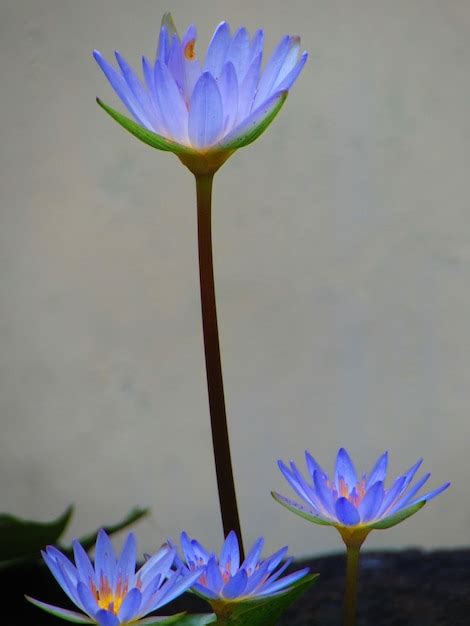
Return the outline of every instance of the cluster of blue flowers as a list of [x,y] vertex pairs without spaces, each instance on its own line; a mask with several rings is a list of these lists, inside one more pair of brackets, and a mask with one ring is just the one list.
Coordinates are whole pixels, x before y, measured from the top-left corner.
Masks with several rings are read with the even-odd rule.
[[[143,58],[143,82],[120,54],[116,51],[117,69],[97,51],[93,55],[117,94],[132,116],[134,122],[100,102],[107,112],[129,131],[151,146],[176,153],[195,174],[212,174],[231,153],[256,139],[276,116],[306,62],[307,53],[300,54],[300,38],[287,35],[283,37],[262,71],[264,33],[259,29],[252,38],[244,27],[232,34],[227,23],[221,23],[215,31],[204,61],[199,61],[196,52],[196,29],[191,25],[181,39],[178,35],[169,13],[163,19],[155,62]],[[74,562],[56,548],[49,545],[43,554],[44,561],[70,600],[80,609],[80,613],[28,598],[37,606],[68,621],[105,626],[125,624],[155,624],[155,618],[147,616],[189,590],[205,598],[217,614],[227,615],[227,606],[245,601],[266,599],[285,594],[307,575],[308,569],[285,573],[291,563],[285,546],[269,557],[262,558],[264,539],[259,537],[242,563],[237,535],[233,531],[228,533],[219,556],[182,532],[180,550],[170,539],[136,571],[137,557],[136,538],[129,534],[119,557],[103,529],[97,538],[94,565],[78,541],[73,542]],[[273,497],[286,508],[312,522],[337,528],[348,548],[358,549],[371,530],[388,528],[411,516],[448,487],[449,482],[421,496],[419,492],[430,477],[428,473],[412,485],[421,464],[420,460],[389,485],[385,485],[388,462],[388,453],[382,455],[368,474],[358,475],[347,450],[340,448],[331,479],[309,452],[305,454],[308,477],[304,476],[292,460],[288,466],[279,460],[279,468],[301,503],[274,492]]]

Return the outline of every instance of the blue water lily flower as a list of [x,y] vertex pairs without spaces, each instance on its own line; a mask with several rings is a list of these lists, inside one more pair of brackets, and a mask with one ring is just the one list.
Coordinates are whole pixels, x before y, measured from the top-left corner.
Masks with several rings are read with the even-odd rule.
[[422,459],[414,464],[408,471],[396,478],[390,487],[385,486],[388,462],[388,452],[381,455],[368,475],[359,476],[347,451],[342,447],[337,454],[334,475],[331,479],[307,450],[305,455],[309,478],[305,479],[294,462],[290,461],[290,467],[278,460],[278,466],[289,484],[303,501],[301,504],[275,492],[271,493],[278,502],[293,512],[315,523],[337,527],[346,542],[352,537],[363,538],[373,529],[384,529],[395,525],[412,515],[428,502],[449,487],[449,482],[423,495],[417,494],[431,476],[429,472],[412,485],[415,476],[422,463]]
[[216,613],[220,603],[230,603],[242,600],[260,598],[277,595],[283,592],[308,573],[307,567],[285,576],[281,576],[293,561],[289,558],[281,565],[287,553],[288,548],[284,547],[265,559],[261,558],[264,542],[262,536],[257,540],[241,565],[239,546],[236,534],[232,530],[228,535],[224,543],[219,557],[205,548],[196,539],[190,539],[184,531],[181,536],[181,544],[188,572],[197,572],[202,566],[203,570],[191,588],[211,603]]
[[185,568],[172,569],[175,560],[176,550],[166,544],[157,552],[136,572],[136,540],[133,534],[129,534],[119,557],[115,555],[111,542],[105,531],[101,530],[97,537],[94,567],[79,541],[73,541],[74,565],[62,552],[50,545],[42,554],[45,562],[61,587],[71,600],[84,614],[53,606],[32,598],[28,598],[32,603],[50,613],[69,621],[85,624],[98,624],[102,626],[118,626],[122,624],[142,624],[154,622],[156,618],[143,618],[148,614],[163,606],[184,592],[193,584],[200,574],[197,570],[190,572]]
[[180,39],[170,14],[166,14],[162,21],[155,63],[143,56],[142,63],[143,81],[119,52],[115,53],[118,68],[109,63],[100,52],[94,50],[94,56],[115,91],[136,122],[129,120],[99,100],[99,104],[124,127],[143,141],[157,148],[174,152],[187,164],[194,162],[194,155],[205,155],[213,163],[223,162],[236,149],[252,142],[263,132],[279,111],[287,96],[289,90],[299,75],[307,59],[305,51],[300,57],[300,37],[287,35],[282,38],[263,70],[262,65],[264,34],[260,29],[251,37],[244,26],[232,34],[228,24],[223,22],[216,28],[204,60],[199,60],[196,51],[197,32],[193,24]]

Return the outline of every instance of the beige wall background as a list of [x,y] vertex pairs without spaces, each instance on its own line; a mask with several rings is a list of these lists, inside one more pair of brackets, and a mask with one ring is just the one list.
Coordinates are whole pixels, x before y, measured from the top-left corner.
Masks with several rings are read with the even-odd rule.
[[215,189],[215,261],[226,392],[239,501],[247,543],[264,533],[270,550],[288,542],[295,556],[340,549],[340,539],[332,530],[314,527],[277,506],[268,493],[273,488],[290,493],[275,465],[277,458],[302,460],[305,446],[330,468],[338,446],[346,445],[364,472],[383,449],[390,449],[392,473],[404,471],[421,455],[432,474],[431,487],[451,479],[452,489],[403,526],[370,536],[369,547],[468,545],[470,528],[470,227],[468,189],[469,141],[470,4],[465,0],[309,0],[240,2],[135,0],[0,0],[1,141],[0,146],[1,227],[0,232],[0,508],[19,515],[51,518],[73,501],[78,509],[69,536],[117,519],[134,505],[150,505],[154,513],[138,527],[141,550],[149,550],[184,528],[207,544],[217,546],[222,538],[211,449],[199,304],[193,179],[173,156],[147,148],[115,125],[95,104],[95,95],[116,106],[118,102],[90,54],[95,46],[109,57],[117,48],[136,66],[142,52],[152,56],[162,13],[170,8],[181,31],[191,22],[198,24],[201,54],[216,23],[225,18],[235,27],[266,27],[268,51],[284,33],[299,33],[311,57],[278,120],[256,144],[235,154],[217,177]]

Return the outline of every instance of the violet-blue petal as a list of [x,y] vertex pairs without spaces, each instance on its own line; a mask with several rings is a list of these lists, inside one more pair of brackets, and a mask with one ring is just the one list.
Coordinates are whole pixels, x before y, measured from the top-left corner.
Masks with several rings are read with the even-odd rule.
[[106,610],[102,609],[96,613],[96,618],[97,621],[100,626],[119,626],[120,622],[117,616]]
[[145,116],[150,121],[152,117],[151,103],[148,92],[144,88],[139,78],[133,69],[122,55],[116,50],[115,56],[124,78],[136,100],[140,105]]
[[92,617],[94,617],[100,607],[98,606],[96,598],[91,592],[90,587],[82,582],[79,582],[77,586],[77,593],[83,607],[86,613]]
[[205,72],[210,72],[214,78],[218,78],[222,70],[231,39],[230,28],[227,22],[221,22],[214,33],[207,51],[204,69]]
[[250,44],[250,63],[259,55],[263,53],[264,41],[264,33],[263,29],[258,29],[255,33]]
[[339,481],[342,477],[350,491],[355,487],[358,481],[357,474],[352,461],[348,453],[344,448],[340,448],[337,455],[335,470],[335,482],[339,492]]
[[288,551],[288,547],[284,546],[278,550],[272,555],[267,559],[268,567],[268,571],[271,572],[277,567],[286,556]]
[[420,468],[423,462],[423,460],[421,457],[404,475],[405,481],[403,486],[403,490],[405,490],[408,485],[410,484],[419,468]]
[[210,558],[206,567],[206,579],[208,584],[211,589],[218,593],[220,593],[224,585],[224,581],[217,562],[216,557]]
[[336,502],[335,507],[336,515],[340,523],[346,526],[354,526],[360,523],[360,518],[359,513],[356,508],[348,499],[344,497],[340,497]]
[[367,491],[363,499],[358,508],[360,516],[361,522],[366,522],[375,518],[376,517],[382,503],[384,496],[384,489],[382,481],[376,481]]
[[223,115],[223,132],[227,132],[227,130],[231,130],[235,123],[237,118],[238,111],[239,93],[237,77],[235,69],[231,62],[227,62],[224,66],[223,70],[218,81],[218,87],[222,101]]
[[221,567],[228,570],[233,575],[238,570],[240,563],[240,554],[238,541],[236,533],[232,530],[227,536],[224,542],[219,561],[220,568]]
[[428,472],[416,483],[413,486],[399,501],[396,506],[393,510],[397,510],[405,508],[414,498],[418,492],[430,478],[431,474]]
[[114,584],[116,568],[116,556],[111,542],[106,532],[102,528],[98,534],[96,543],[95,560],[95,570],[97,578],[99,579],[102,573],[110,582],[112,587]]
[[335,505],[332,493],[327,481],[325,477],[318,472],[315,471],[313,477],[315,487],[319,502],[322,506],[321,513],[334,517],[335,513]]
[[213,555],[207,551],[197,540],[193,539],[191,542],[193,550],[197,560],[202,562],[206,564],[211,557]]
[[278,460],[278,466],[282,473],[285,478],[290,485],[301,498],[309,502],[310,499],[308,494],[303,487],[299,482],[291,470],[280,460]]
[[245,595],[256,594],[256,596],[258,592],[258,588],[262,587],[266,579],[269,575],[268,567],[268,563],[265,559],[265,561],[261,561],[259,565],[252,575],[249,576],[245,590]]
[[181,570],[175,579],[175,583],[172,587],[160,600],[157,608],[158,608],[170,602],[177,597],[194,585],[196,581],[200,576],[203,571],[199,570],[197,571],[182,575]]
[[72,582],[65,571],[63,567],[60,566],[58,562],[54,559],[46,552],[41,552],[43,559],[51,572],[63,590],[72,601],[75,604],[81,608],[83,608],[78,598],[76,591],[76,581]]
[[247,72],[240,85],[239,92],[237,121],[241,122],[251,113],[260,73],[262,54],[260,53],[254,57]]
[[385,492],[384,498],[378,513],[378,517],[382,517],[387,511],[393,507],[400,496],[402,492],[405,481],[405,476],[401,476],[396,479],[393,484],[391,488]]
[[297,63],[290,71],[276,86],[276,90],[289,90],[297,79],[301,72],[308,58],[308,53],[304,52]]
[[[277,109],[278,110],[286,98],[287,92],[278,92],[272,96],[255,110],[220,141],[218,145],[222,148],[227,147],[239,140],[240,140],[254,132],[257,128],[262,126],[264,121]],[[247,143],[242,143],[242,145],[247,145]],[[250,139],[249,143],[254,139]],[[258,134],[254,137],[257,138]]]
[[314,458],[306,449],[305,454],[306,463],[311,476],[313,481],[314,472],[316,472],[325,478],[328,477],[326,473],[318,462]]
[[133,533],[129,533],[121,552],[117,565],[117,579],[121,578],[123,582],[128,581],[129,583],[129,587],[132,586],[135,573],[137,553],[137,547],[136,538]]
[[449,487],[451,483],[447,482],[442,485],[436,489],[428,493],[423,495],[416,500],[412,501],[409,506],[413,506],[423,501],[428,502],[435,498],[438,495],[444,491]]
[[386,452],[380,456],[376,462],[367,479],[366,488],[372,485],[378,481],[384,481],[386,477],[388,464],[388,452]]
[[141,603],[142,597],[141,593],[138,589],[134,587],[129,591],[124,600],[120,608],[118,615],[120,622],[125,623],[131,620],[137,616]]
[[222,594],[225,598],[232,599],[242,596],[245,590],[248,578],[245,569],[241,569],[233,576],[232,576],[224,586],[222,590]]
[[74,554],[74,558],[78,573],[80,579],[86,582],[91,580],[95,581],[95,573],[93,567],[89,558],[86,552],[81,545],[77,540],[73,540],[72,545]]
[[191,99],[188,128],[189,132],[189,139],[193,147],[201,149],[207,148],[215,143],[220,136],[223,126],[223,108],[221,96],[215,79],[209,72],[204,72],[199,79],[195,86]]
[[190,539],[185,531],[183,531],[180,538],[181,542],[182,549],[184,553],[185,558],[188,564],[195,564],[196,560],[196,556]]
[[300,37],[296,36],[290,36],[290,46],[285,58],[281,66],[277,77],[271,89],[271,92],[279,90],[281,85],[284,80],[297,65],[300,48]]
[[186,144],[188,140],[188,112],[185,103],[173,77],[167,67],[158,60],[155,70],[155,80],[157,99],[164,123],[171,138],[180,143]]
[[145,127],[150,127],[150,122],[146,117],[144,112],[132,93],[124,79],[107,60],[103,57],[99,51],[95,50],[93,53],[94,58],[100,67],[116,93],[138,123]]
[[246,28],[242,27],[236,32],[231,41],[226,54],[225,63],[231,62],[233,65],[237,76],[241,80],[245,76],[250,60],[250,41],[248,32]]
[[293,584],[301,578],[305,576],[309,572],[309,568],[304,568],[276,581],[275,583],[271,584],[268,583],[258,594],[261,597],[267,596],[277,592]]
[[248,571],[252,570],[254,568],[258,561],[264,546],[264,541],[263,537],[259,537],[247,555],[243,563],[243,567]]
[[258,106],[271,95],[273,86],[277,80],[282,67],[292,45],[292,39],[288,34],[282,38],[268,62],[260,79],[258,90],[255,101],[254,107]]

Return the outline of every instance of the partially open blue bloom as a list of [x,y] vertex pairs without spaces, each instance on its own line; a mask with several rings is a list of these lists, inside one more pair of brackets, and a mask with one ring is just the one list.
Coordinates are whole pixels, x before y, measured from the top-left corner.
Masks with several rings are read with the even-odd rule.
[[241,28],[232,34],[228,23],[222,22],[216,29],[204,60],[199,60],[195,50],[197,35],[195,26],[191,25],[180,39],[169,13],[163,17],[155,63],[143,57],[142,62],[143,82],[119,52],[115,53],[119,69],[114,68],[96,49],[93,55],[115,91],[138,125],[150,132],[143,136],[136,127],[131,128],[109,107],[98,101],[116,120],[144,141],[155,147],[179,153],[230,152],[253,141],[269,124],[280,109],[290,88],[298,77],[307,59],[307,52],[299,57],[300,37],[287,35],[283,37],[263,70],[262,65],[264,34],[260,29],[251,38],[246,28]]
[[94,568],[82,545],[77,541],[73,542],[75,565],[55,547],[49,546],[42,555],[45,562],[61,587],[75,605],[87,615],[50,605],[28,597],[32,603],[50,613],[69,621],[86,624],[98,624],[102,626],[118,626],[122,624],[143,624],[147,621],[141,618],[166,604],[187,590],[200,575],[196,570],[190,572],[185,568],[172,569],[175,560],[176,550],[166,545],[148,559],[146,563],[136,572],[136,538],[131,532],[128,536],[118,559],[115,554],[110,539],[102,529],[97,538]]
[[273,497],[291,511],[315,523],[335,526],[342,532],[343,538],[348,537],[348,531],[362,530],[366,533],[374,528],[381,529],[388,528],[404,520],[449,487],[450,483],[446,483],[434,490],[423,495],[417,494],[431,476],[429,472],[412,485],[413,478],[422,464],[422,459],[414,464],[408,471],[396,478],[390,487],[385,486],[388,462],[388,452],[380,456],[370,473],[359,477],[347,451],[342,447],[337,454],[334,477],[330,478],[308,451],[305,455],[309,478],[305,479],[292,460],[289,466],[278,460],[279,468],[288,482],[304,503],[300,504],[274,492]]
[[264,544],[263,537],[257,540],[241,565],[239,546],[236,534],[232,530],[228,535],[224,543],[219,557],[202,546],[197,540],[189,538],[187,534],[183,532],[181,536],[181,544],[188,572],[197,572],[202,566],[203,570],[191,588],[209,601],[217,612],[216,607],[222,602],[228,602],[272,596],[287,591],[290,586],[308,573],[308,567],[282,577],[282,575],[291,563],[293,559],[288,559],[281,565],[287,553],[288,548],[284,547],[269,557],[262,559],[261,555]]

